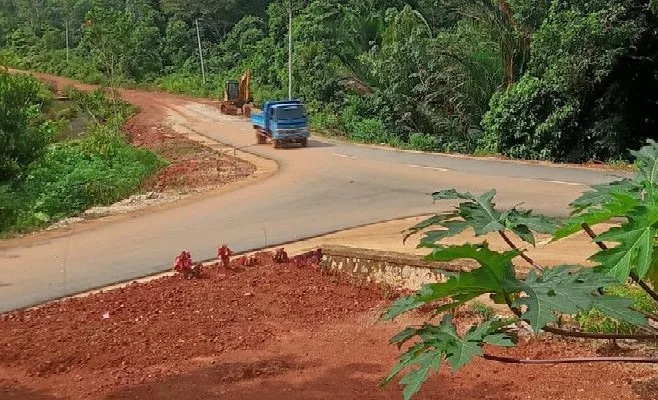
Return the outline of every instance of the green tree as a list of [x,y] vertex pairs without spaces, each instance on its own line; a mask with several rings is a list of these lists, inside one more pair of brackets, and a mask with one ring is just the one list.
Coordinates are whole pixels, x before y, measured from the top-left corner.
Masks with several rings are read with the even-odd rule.
[[151,80],[161,70],[162,64],[159,42],[159,31],[153,24],[152,14],[147,14],[145,18],[140,18],[131,11],[121,11],[109,9],[96,8],[88,13],[86,20],[86,28],[81,42],[79,51],[89,54],[94,67],[110,80],[123,78],[137,80]]
[[193,45],[194,36],[184,21],[172,19],[167,24],[163,46],[163,63],[167,72],[176,72],[182,69],[190,57],[194,55],[195,49]]
[[52,138],[54,130],[51,124],[42,119],[41,110],[46,98],[43,88],[38,81],[29,77],[18,75],[12,75],[5,72],[0,72],[0,122],[0,182],[12,180],[18,178],[29,164],[41,156]]
[[[626,148],[639,145],[640,141],[655,134],[655,98],[652,94],[640,101],[630,102],[627,96],[632,96],[624,87],[637,89],[640,81],[647,87],[656,87],[656,77],[648,72],[655,65],[655,30],[658,25],[655,17],[646,13],[647,1],[623,2],[573,2],[569,7],[555,1],[551,7],[548,17],[534,35],[531,57],[528,70],[517,86],[493,98],[490,110],[483,123],[491,142],[497,141],[496,150],[512,156],[574,161],[627,156]],[[637,128],[631,131],[628,126]]]

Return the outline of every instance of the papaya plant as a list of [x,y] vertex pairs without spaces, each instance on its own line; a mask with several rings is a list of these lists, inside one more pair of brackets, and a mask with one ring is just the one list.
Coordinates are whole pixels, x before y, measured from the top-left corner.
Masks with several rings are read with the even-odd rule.
[[[424,259],[436,262],[448,262],[465,259],[474,260],[479,267],[470,270],[449,274],[447,281],[427,284],[411,295],[396,300],[381,317],[385,320],[391,320],[418,307],[432,305],[435,315],[450,311],[482,295],[488,295],[495,303],[507,305],[514,316],[513,320],[496,318],[473,325],[463,334],[459,334],[450,314],[446,313],[439,324],[427,322],[418,327],[409,327],[392,338],[391,343],[400,347],[408,345],[398,362],[381,384],[387,384],[407,370],[399,383],[404,386],[403,395],[405,400],[410,399],[433,372],[437,372],[445,362],[454,372],[478,357],[500,362],[518,363],[615,362],[658,363],[658,358],[602,357],[576,359],[526,360],[491,355],[485,352],[485,345],[512,347],[518,341],[513,329],[516,323],[525,322],[535,334],[543,331],[558,335],[598,339],[658,339],[658,334],[647,320],[658,321],[658,316],[632,309],[632,300],[610,294],[604,289],[633,280],[658,303],[658,295],[653,288],[658,281],[658,144],[650,140],[644,148],[632,153],[639,169],[635,177],[595,186],[571,203],[572,214],[560,224],[556,219],[536,214],[518,207],[499,211],[494,203],[495,189],[479,196],[450,189],[433,193],[434,200],[461,200],[454,210],[434,215],[408,230],[405,237],[423,233],[418,247],[432,250]],[[591,257],[596,267],[569,265],[545,268],[535,262],[514,242],[519,240],[535,246],[535,233],[553,234],[552,242],[564,238],[584,230],[601,249]],[[647,334],[602,334],[563,329],[555,325],[562,316],[586,313],[593,309],[607,317],[641,328]],[[511,249],[503,252],[492,250],[486,241],[474,244],[446,245],[439,243],[443,239],[459,234],[471,228],[477,238],[493,232],[499,235]],[[524,277],[514,268],[513,261],[518,256],[533,267]],[[617,220],[623,221],[597,236],[591,226]],[[606,243],[614,243],[615,247],[608,247]]]

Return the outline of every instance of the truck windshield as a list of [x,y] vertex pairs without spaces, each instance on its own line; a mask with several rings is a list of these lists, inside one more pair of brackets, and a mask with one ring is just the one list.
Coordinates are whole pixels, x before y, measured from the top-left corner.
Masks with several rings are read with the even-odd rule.
[[283,120],[303,118],[306,114],[304,108],[300,104],[295,106],[277,108],[276,113],[276,118],[279,120]]

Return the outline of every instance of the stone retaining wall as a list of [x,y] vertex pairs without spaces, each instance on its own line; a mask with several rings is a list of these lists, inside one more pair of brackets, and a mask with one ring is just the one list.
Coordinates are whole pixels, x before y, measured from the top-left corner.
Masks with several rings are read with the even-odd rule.
[[421,257],[401,253],[380,251],[333,245],[322,246],[322,267],[333,272],[346,275],[359,280],[390,285],[399,288],[415,290],[425,283],[444,282],[447,278],[447,273],[463,270],[468,266],[452,263],[433,263],[425,261]]

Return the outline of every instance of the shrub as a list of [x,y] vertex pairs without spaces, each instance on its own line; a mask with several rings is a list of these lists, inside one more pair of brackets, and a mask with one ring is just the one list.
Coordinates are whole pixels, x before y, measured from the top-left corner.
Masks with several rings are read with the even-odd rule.
[[571,158],[570,153],[573,147],[563,145],[568,142],[573,143],[570,136],[575,120],[574,110],[578,109],[560,94],[553,91],[543,82],[537,78],[525,76],[509,90],[496,94],[491,101],[491,108],[485,115],[482,122],[485,132],[479,146],[481,151],[494,153],[498,152],[512,157],[548,160]]
[[323,131],[335,131],[340,129],[340,123],[339,119],[336,114],[330,111],[317,111],[319,112],[310,113],[309,120],[310,127],[313,129]]
[[[28,177],[16,185],[16,191],[21,201],[21,212],[15,214],[15,230],[23,231],[46,222],[78,213],[91,206],[110,204],[123,198],[137,190],[146,178],[163,166],[163,162],[153,153],[147,150],[132,147],[112,128],[100,126],[96,128],[82,139],[55,144],[50,147],[43,158],[33,163],[28,171]],[[40,216],[36,221],[34,215]]]
[[485,320],[492,320],[495,316],[495,310],[490,306],[485,304],[478,301],[474,301],[470,306],[471,311]]
[[42,226],[52,221],[78,213],[92,206],[110,204],[127,196],[139,189],[146,178],[163,166],[164,162],[153,153],[145,149],[135,148],[128,143],[119,128],[134,110],[127,102],[109,100],[100,89],[90,93],[79,92],[71,88],[65,90],[75,103],[75,107],[91,115],[94,123],[87,127],[86,133],[82,138],[48,145],[40,155],[24,168],[22,175],[11,182],[0,184],[0,232],[10,231],[23,232]]
[[158,86],[169,92],[177,94],[187,94],[195,96],[203,96],[206,91],[201,76],[193,76],[186,74],[181,74],[176,73],[162,77],[156,81]]
[[364,143],[389,143],[389,136],[383,123],[378,119],[371,118],[369,119],[361,120],[351,124],[351,128],[348,132],[348,137],[353,140]]
[[21,75],[11,75],[4,72],[0,72],[0,121],[0,182],[18,177],[31,162],[40,157],[55,133],[55,129],[51,122],[44,120],[41,113],[42,106],[47,101],[47,95],[43,86],[33,78]]
[[409,138],[407,147],[414,150],[427,151],[436,151],[439,146],[439,140],[434,136],[422,133],[413,133]]

